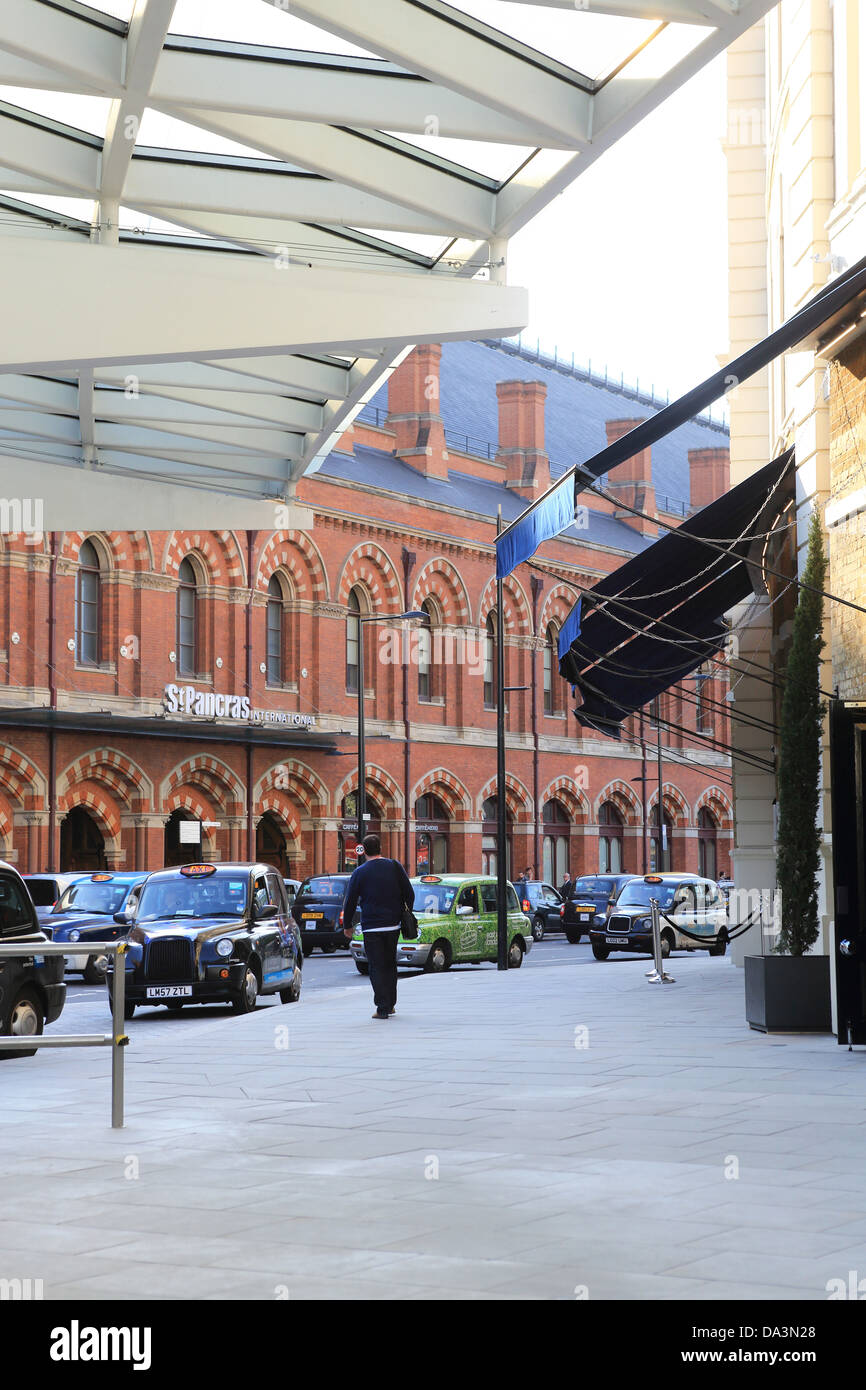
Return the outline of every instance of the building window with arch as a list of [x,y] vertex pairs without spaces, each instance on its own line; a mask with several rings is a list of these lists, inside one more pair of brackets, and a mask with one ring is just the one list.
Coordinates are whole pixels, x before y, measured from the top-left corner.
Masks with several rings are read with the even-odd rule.
[[624,819],[612,801],[607,801],[599,808],[599,873],[622,873],[623,857]]
[[433,794],[427,793],[416,800],[414,811],[416,824],[415,847],[415,872],[420,875],[429,873],[440,874],[448,872],[448,861],[450,818],[448,810],[442,801]]
[[187,556],[180,564],[178,573],[177,610],[177,670],[179,675],[193,677],[197,674],[199,653],[198,612],[198,586],[196,572],[191,560]]
[[100,658],[101,582],[101,570],[97,549],[90,540],[85,540],[80,547],[76,585],[75,640],[77,662],[82,665],[98,665]]
[[542,811],[543,836],[542,855],[542,876],[545,882],[557,887],[562,883],[569,868],[569,843],[570,823],[568,814],[562,804],[554,798],[545,804]]
[[718,852],[717,840],[718,824],[715,818],[708,808],[704,807],[698,812],[698,842],[699,874],[706,878],[714,880],[718,879]]
[[361,619],[362,606],[358,590],[354,588],[349,593],[346,639],[346,691],[353,694],[358,694],[360,660],[360,644],[363,634]]
[[663,809],[662,820],[662,834],[661,845],[659,838],[659,828],[658,805],[656,804],[651,811],[650,866],[650,872],[671,872],[673,856],[673,822],[667,811]]
[[433,646],[432,629],[439,625],[440,618],[437,607],[431,599],[426,598],[421,605],[421,610],[427,615],[428,623],[419,623],[417,630],[418,696],[420,702],[431,702],[439,693],[437,688],[436,673],[433,661]]
[[277,575],[272,575],[268,584],[268,594],[266,610],[266,650],[267,684],[277,686],[283,684],[285,667],[284,658],[284,590]]
[[[497,872],[497,797],[486,798],[482,806],[482,873],[486,876],[495,876]],[[512,815],[506,803],[506,877],[511,878],[512,852]]]
[[555,624],[551,622],[546,629],[543,653],[543,706],[545,715],[553,715],[559,713],[560,705],[557,697],[559,689],[557,682],[559,676],[558,661],[558,630]]
[[484,708],[489,709],[496,708],[496,615],[492,609],[486,618],[484,644],[483,691]]

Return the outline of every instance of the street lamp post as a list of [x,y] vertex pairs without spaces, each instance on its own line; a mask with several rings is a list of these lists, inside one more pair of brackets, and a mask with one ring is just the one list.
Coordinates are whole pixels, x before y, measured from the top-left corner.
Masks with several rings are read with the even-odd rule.
[[364,617],[359,615],[358,670],[358,731],[357,738],[358,788],[356,800],[357,808],[357,843],[363,842],[366,816],[365,753],[365,722],[364,699],[365,680],[364,669],[364,640],[363,625],[368,623],[393,622],[416,620],[429,622],[428,614],[421,610],[410,610],[397,615],[383,615],[375,614]]

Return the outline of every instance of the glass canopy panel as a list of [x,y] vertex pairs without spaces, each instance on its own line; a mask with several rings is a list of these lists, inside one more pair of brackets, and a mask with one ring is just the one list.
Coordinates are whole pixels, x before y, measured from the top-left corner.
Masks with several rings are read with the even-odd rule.
[[376,56],[312,24],[293,16],[289,5],[283,8],[267,3],[240,3],[236,0],[177,0],[169,33],[213,39],[221,39],[250,44],[262,44],[349,56]]
[[412,134],[396,131],[388,131],[392,135],[433,155],[449,160],[454,164],[494,179],[500,183],[505,182],[533,151],[531,147],[469,140],[441,136]]
[[87,4],[80,7],[84,9],[90,9],[128,23],[131,18],[135,5],[135,0],[88,0]]
[[111,101],[107,98],[5,85],[0,85],[0,100],[98,137],[104,138]]
[[462,0],[456,8],[581,74],[599,81],[627,58],[660,26],[658,21],[594,14],[591,9],[554,9],[532,4],[514,3],[510,0]]
[[270,156],[259,149],[242,144],[210,132],[192,123],[146,108],[142,115],[136,142],[137,146],[249,158],[276,163]]
[[35,208],[45,209],[49,211],[59,213],[73,221],[79,221],[89,225],[93,221],[94,211],[94,199],[80,198],[33,193],[10,192],[0,189],[0,197],[8,197],[14,199],[20,204],[28,204]]

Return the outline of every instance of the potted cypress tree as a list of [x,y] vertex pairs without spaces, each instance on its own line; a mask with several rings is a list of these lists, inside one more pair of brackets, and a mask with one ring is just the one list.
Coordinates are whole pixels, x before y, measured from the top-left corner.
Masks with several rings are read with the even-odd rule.
[[831,1031],[829,956],[808,954],[819,936],[818,895],[821,831],[819,825],[821,736],[825,708],[820,699],[820,656],[823,646],[823,598],[826,564],[820,518],[817,509],[811,519],[808,547],[785,672],[779,741],[776,877],[781,893],[781,921],[779,939],[771,954],[745,958],[746,1014],[749,1025],[761,1031]]

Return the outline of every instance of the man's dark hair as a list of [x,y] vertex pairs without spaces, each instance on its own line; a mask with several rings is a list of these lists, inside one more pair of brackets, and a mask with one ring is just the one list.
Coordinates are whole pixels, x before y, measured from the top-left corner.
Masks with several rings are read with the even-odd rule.
[[365,855],[370,856],[378,856],[381,852],[381,844],[379,835],[370,833],[363,838],[363,847]]

